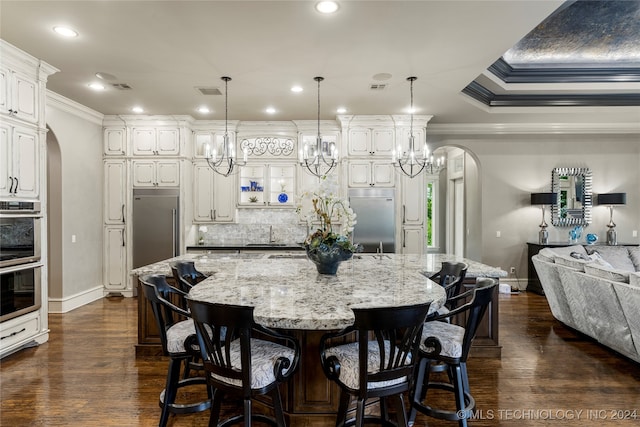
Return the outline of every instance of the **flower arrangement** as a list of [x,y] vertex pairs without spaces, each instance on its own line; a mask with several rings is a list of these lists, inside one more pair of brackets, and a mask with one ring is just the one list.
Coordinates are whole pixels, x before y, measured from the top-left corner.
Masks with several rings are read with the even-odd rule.
[[[332,258],[341,261],[350,258],[354,252],[360,252],[362,249],[361,245],[353,244],[350,237],[356,223],[356,215],[350,207],[347,199],[341,198],[328,189],[327,183],[323,180],[318,188],[301,193],[296,206],[296,211],[301,218],[307,221],[308,226],[316,226],[316,230],[305,239],[304,244],[310,258],[317,262],[317,257],[321,261],[329,262]],[[342,234],[334,229],[334,221],[342,224]],[[311,202],[311,207],[308,211],[304,212],[306,200]]]

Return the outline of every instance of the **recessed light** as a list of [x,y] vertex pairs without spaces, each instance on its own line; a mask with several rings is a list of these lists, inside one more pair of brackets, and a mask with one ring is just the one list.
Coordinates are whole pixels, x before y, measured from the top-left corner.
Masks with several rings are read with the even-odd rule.
[[415,107],[412,108],[410,107],[407,108],[407,113],[412,114],[416,113],[417,112],[417,108]]
[[265,113],[272,114],[276,113],[276,109],[273,107],[267,107],[265,111],[267,112]]
[[300,86],[293,86],[291,89],[292,92],[298,93],[303,91],[303,88]]
[[200,113],[205,114],[210,113],[210,109],[209,108],[205,106],[200,106],[197,111]]
[[144,111],[145,110],[141,107],[139,106],[135,106],[130,110],[135,113],[143,113]]
[[336,111],[338,114],[342,114],[347,112],[347,109],[343,107],[339,107]]
[[63,26],[57,26],[53,27],[53,29],[56,33],[62,36],[70,38],[78,36],[78,32],[69,27]]
[[335,1],[319,1],[315,6],[316,10],[321,13],[325,14],[329,14],[333,13],[337,11],[339,7],[338,3]]
[[103,84],[99,83],[90,83],[88,86],[92,89],[98,91],[100,91],[105,90],[105,86]]

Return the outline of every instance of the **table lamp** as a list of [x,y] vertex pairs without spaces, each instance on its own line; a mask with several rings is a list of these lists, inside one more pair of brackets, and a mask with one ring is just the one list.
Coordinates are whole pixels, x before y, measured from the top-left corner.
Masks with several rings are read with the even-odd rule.
[[531,205],[540,205],[542,210],[542,221],[540,225],[539,238],[539,244],[544,245],[548,245],[548,237],[547,224],[545,221],[545,206],[555,204],[557,203],[557,193],[531,193]]
[[597,199],[597,203],[600,205],[608,205],[610,210],[610,220],[607,225],[608,229],[607,234],[607,245],[617,245],[617,237],[615,229],[616,225],[613,221],[613,205],[626,205],[626,193],[605,193],[603,194],[598,194]]

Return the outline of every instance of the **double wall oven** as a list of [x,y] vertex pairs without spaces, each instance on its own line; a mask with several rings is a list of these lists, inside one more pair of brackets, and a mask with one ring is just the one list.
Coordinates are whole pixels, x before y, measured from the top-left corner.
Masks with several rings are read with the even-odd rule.
[[39,202],[24,201],[2,200],[0,206],[0,322],[40,309],[41,303],[40,296],[41,292],[41,226],[42,216]]

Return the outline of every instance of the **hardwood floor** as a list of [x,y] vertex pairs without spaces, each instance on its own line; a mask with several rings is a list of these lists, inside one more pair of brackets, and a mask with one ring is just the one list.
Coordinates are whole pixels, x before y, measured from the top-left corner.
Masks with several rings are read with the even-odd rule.
[[[13,354],[0,361],[0,426],[156,426],[159,418],[158,393],[164,386],[167,363],[161,358],[135,358],[137,306],[134,298],[101,299],[64,315],[49,315],[51,333],[49,343]],[[501,359],[470,358],[468,366],[471,388],[477,403],[477,413],[469,426],[606,426],[640,425],[640,366],[564,326],[552,318],[543,296],[524,293],[518,295],[500,295],[500,340],[503,347]],[[208,413],[171,416],[169,426],[207,425]],[[454,422],[441,421],[419,416],[415,426],[457,426]],[[238,409],[231,403],[223,408],[226,412]],[[635,416],[635,419],[617,420],[618,416]]]

